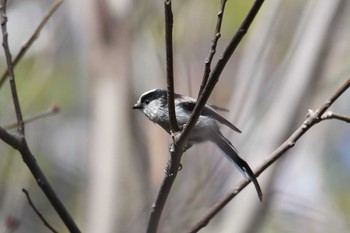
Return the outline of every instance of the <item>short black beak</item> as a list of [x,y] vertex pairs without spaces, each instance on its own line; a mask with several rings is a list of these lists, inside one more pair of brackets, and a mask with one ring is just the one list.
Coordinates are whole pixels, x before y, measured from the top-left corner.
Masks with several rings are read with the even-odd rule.
[[142,108],[140,104],[136,103],[137,104],[133,105],[132,109],[141,109]]

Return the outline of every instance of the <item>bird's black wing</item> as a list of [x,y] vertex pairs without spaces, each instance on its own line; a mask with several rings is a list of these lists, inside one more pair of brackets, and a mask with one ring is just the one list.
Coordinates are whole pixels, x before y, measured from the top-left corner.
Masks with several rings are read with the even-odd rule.
[[[208,106],[205,106],[202,111],[201,115],[203,116],[207,116],[212,118],[225,125],[229,127],[233,130],[239,133],[241,133],[241,131],[230,122],[218,114],[215,110]],[[178,103],[183,109],[187,111],[192,112],[195,106],[196,102],[194,101],[187,101],[185,102]]]

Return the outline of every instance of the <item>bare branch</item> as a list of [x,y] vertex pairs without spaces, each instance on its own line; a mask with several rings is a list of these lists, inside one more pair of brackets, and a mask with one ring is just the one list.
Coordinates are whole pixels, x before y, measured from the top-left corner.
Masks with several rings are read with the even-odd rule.
[[[60,110],[60,106],[57,104],[53,104],[49,110],[38,114],[32,117],[25,119],[24,120],[24,124],[26,124],[42,118],[57,114]],[[2,127],[6,130],[8,130],[16,127],[17,125],[17,123],[12,123]]]
[[74,232],[76,233],[81,232],[77,226],[71,216],[62,203],[51,186],[46,177],[37,163],[35,158],[31,152],[26,141],[24,137],[20,135],[12,135],[7,132],[2,128],[0,126],[0,139],[15,149],[19,151],[22,156],[23,161],[24,161],[34,177],[38,185],[46,196],[70,232]]
[[16,137],[7,132],[4,128],[0,127],[0,139],[4,141],[7,144],[13,147],[13,148],[18,149],[19,147],[19,142]]
[[218,80],[218,78],[235,50],[242,39],[246,33],[261,7],[264,2],[264,0],[256,0],[252,6],[245,19],[231,40],[224,52],[222,56],[218,61],[216,65],[213,70],[212,74],[210,76],[209,81],[207,85],[209,89],[211,85],[215,86],[215,85]]
[[219,11],[217,15],[217,21],[214,36],[212,39],[210,50],[208,56],[205,61],[205,67],[203,76],[202,81],[198,95],[199,96],[202,92],[206,84],[210,74],[211,70],[211,63],[214,56],[216,52],[217,43],[221,36],[221,28],[224,11],[227,0],[221,0],[221,3]]
[[175,150],[174,144],[172,144],[170,150],[171,158],[168,163],[166,169],[166,173],[164,177],[155,201],[151,208],[151,212],[148,224],[147,233],[153,233],[157,232],[157,230],[160,218],[167,199],[180,167],[181,156],[182,154],[181,150],[177,149]]
[[5,51],[5,55],[8,68],[8,72],[10,85],[17,118],[17,133],[14,135],[9,134],[7,131],[0,127],[0,138],[9,145],[19,151],[22,156],[23,161],[24,161],[34,177],[38,185],[44,193],[70,232],[81,232],[78,228],[70,215],[50,185],[41,169],[38,165],[35,158],[31,152],[26,141],[24,131],[24,122],[23,120],[15,83],[15,80],[11,55],[8,44],[7,20],[6,11],[6,0],[0,0],[0,20],[3,37],[3,46]]
[[350,116],[343,115],[335,113],[331,112],[333,111],[328,111],[326,112],[325,112],[323,116],[322,115],[321,120],[326,120],[335,119],[346,122],[346,123],[350,123]]
[[343,83],[341,87],[336,91],[328,101],[324,103],[324,105],[320,108],[318,113],[318,117],[321,117],[328,109],[339,97],[340,96],[349,88],[350,83],[350,79],[347,80],[347,81]]
[[[310,128],[321,121],[323,117],[323,115],[342,93],[344,93],[350,86],[350,79],[348,79],[322,106],[315,111],[309,111],[306,119],[299,127],[286,141],[264,160],[262,164],[256,168],[254,173],[257,177],[276,161],[284,154],[295,145],[299,138],[305,134]],[[189,232],[197,232],[208,224],[211,219],[231,200],[239,193],[248,185],[250,181],[242,180],[236,188],[226,195],[214,205],[210,209],[202,219],[195,225],[192,228]]]
[[165,0],[164,2],[165,20],[165,37],[166,51],[166,55],[167,89],[168,89],[167,96],[168,108],[169,114],[170,128],[172,133],[179,131],[176,119],[176,116],[174,102],[174,84],[173,77],[174,79],[173,64],[173,51],[172,36],[173,22],[173,18],[171,0]]
[[168,107],[171,132],[173,139],[174,143],[171,147],[169,152],[171,156],[166,168],[166,173],[163,180],[155,201],[151,208],[150,218],[148,222],[147,231],[148,233],[152,233],[157,232],[159,221],[167,198],[177,174],[180,166],[182,152],[181,145],[179,149],[175,150],[176,136],[179,130],[177,123],[175,110],[174,99],[174,93],[173,70],[173,54],[172,37],[173,17],[171,5],[171,0],[164,0],[165,20],[165,30],[166,52],[167,87],[168,91],[167,96]]
[[32,201],[27,190],[23,188],[22,190],[26,196],[29,204],[32,208],[34,211],[42,221],[46,227],[50,229],[50,230],[55,233],[59,232],[57,231],[48,223],[40,212],[35,206]]
[[222,56],[218,61],[214,69],[209,77],[208,81],[198,99],[195,107],[188,122],[184,128],[178,141],[177,140],[177,145],[183,145],[186,141],[189,135],[190,131],[196,123],[210,95],[219,79],[220,76],[225,66],[241,40],[247,31],[258,12],[264,1],[262,0],[256,0],[252,6],[245,19],[225,50]]
[[[49,19],[58,8],[62,2],[62,0],[56,0],[45,15],[43,19],[41,21],[38,26],[28,40],[22,45],[20,50],[16,57],[14,58],[13,62],[13,66],[16,67],[16,66],[20,60],[28,50],[34,42],[39,36],[42,29],[46,24]],[[2,87],[9,73],[8,69],[7,68],[1,76],[0,81],[0,88]]]
[[24,124],[23,120],[20,106],[15,81],[14,73],[11,55],[9,48],[8,41],[7,23],[6,6],[7,0],[3,0],[1,1],[0,10],[0,19],[3,38],[3,45],[5,53],[6,60],[9,73],[9,80],[11,89],[12,97],[16,114],[17,120],[17,131],[19,134],[24,136]]

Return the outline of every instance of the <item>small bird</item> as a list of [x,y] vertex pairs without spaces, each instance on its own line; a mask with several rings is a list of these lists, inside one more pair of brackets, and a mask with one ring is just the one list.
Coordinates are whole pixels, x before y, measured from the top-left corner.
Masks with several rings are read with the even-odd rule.
[[[187,150],[195,144],[210,141],[216,144],[244,175],[253,182],[259,197],[260,201],[262,201],[262,191],[254,173],[249,166],[247,162],[240,158],[237,150],[233,145],[219,130],[219,123],[227,126],[236,132],[241,133],[240,130],[227,120],[218,114],[215,110],[223,110],[212,105],[206,104],[201,113],[195,126],[190,133],[185,149]],[[161,126],[166,132],[170,134],[170,128],[167,98],[167,91],[163,89],[153,89],[142,94],[133,108],[141,110],[151,121]],[[178,94],[174,94],[174,100],[177,124],[181,130],[188,121],[193,110],[196,104],[196,99],[186,96]]]

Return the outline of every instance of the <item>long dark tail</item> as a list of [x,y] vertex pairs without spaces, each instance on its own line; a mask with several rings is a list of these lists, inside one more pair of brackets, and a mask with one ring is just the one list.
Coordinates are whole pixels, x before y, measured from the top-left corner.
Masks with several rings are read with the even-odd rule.
[[225,154],[230,160],[232,160],[237,167],[248,179],[252,181],[255,187],[260,200],[261,202],[262,200],[262,192],[259,184],[254,173],[253,172],[246,161],[239,157],[238,152],[236,149],[229,140],[224,137],[219,130],[214,130],[213,133],[212,141],[218,145],[218,146]]

